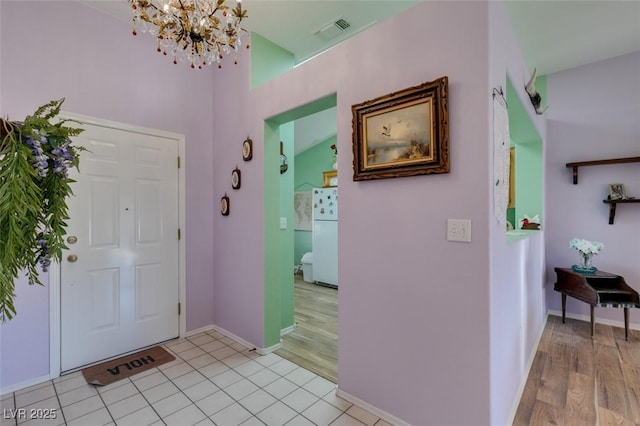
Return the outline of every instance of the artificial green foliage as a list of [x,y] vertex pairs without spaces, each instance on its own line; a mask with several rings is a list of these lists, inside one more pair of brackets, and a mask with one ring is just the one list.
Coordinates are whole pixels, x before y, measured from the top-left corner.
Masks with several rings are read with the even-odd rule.
[[64,98],[42,106],[21,122],[0,119],[0,320],[12,319],[16,312],[14,304],[15,292],[15,281],[23,270],[26,274],[30,285],[40,284],[38,264],[45,273],[52,260],[59,261],[64,248],[64,238],[68,211],[67,200],[72,194],[68,169],[79,166],[78,152],[83,148],[73,147],[69,138],[79,134],[84,130],[64,125],[72,120],[61,120],[54,124],[50,121],[58,115]]

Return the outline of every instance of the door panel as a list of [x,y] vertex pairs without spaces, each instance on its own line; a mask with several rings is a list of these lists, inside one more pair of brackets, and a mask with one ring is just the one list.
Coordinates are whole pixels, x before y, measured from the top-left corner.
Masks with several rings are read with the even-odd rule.
[[[85,131],[74,140],[88,150],[81,153],[80,172],[74,170],[72,189],[76,195],[69,200],[68,234],[77,237],[77,242],[68,245],[61,263],[61,368],[65,371],[176,337],[179,333],[178,308],[179,259],[178,226],[178,140],[83,123]],[[74,262],[68,259],[70,253],[78,257]]]
[[117,327],[119,323],[119,278],[120,274],[118,268],[113,268],[99,271],[92,271],[89,275],[89,284],[91,291],[91,308],[90,312],[92,317],[92,330],[97,331]]
[[136,321],[141,321],[150,320],[156,318],[161,314],[160,309],[160,303],[158,295],[159,294],[156,290],[156,283],[160,281],[161,264],[154,264],[152,265],[137,265],[136,270]]
[[119,209],[118,196],[118,183],[117,179],[108,177],[86,176],[90,181],[90,191],[89,196],[91,200],[90,205],[90,223],[101,223],[100,227],[90,227],[90,247],[97,248],[117,247],[119,243],[119,226],[118,213]]
[[158,244],[162,242],[162,204],[161,202],[162,188],[159,181],[145,180],[139,179],[136,183],[137,204],[136,213],[137,244]]

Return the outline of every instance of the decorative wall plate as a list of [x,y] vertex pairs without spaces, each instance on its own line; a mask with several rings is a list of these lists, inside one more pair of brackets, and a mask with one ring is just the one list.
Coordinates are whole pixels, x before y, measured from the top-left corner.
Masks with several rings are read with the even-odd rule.
[[236,165],[236,168],[232,171],[232,175],[231,180],[233,190],[234,189],[239,189],[241,186],[241,172]]
[[244,161],[248,161],[252,159],[252,153],[253,149],[252,144],[252,140],[248,137],[243,141],[242,148],[242,157]]
[[230,207],[230,200],[226,193],[225,194],[221,199],[221,213],[224,217],[229,215]]

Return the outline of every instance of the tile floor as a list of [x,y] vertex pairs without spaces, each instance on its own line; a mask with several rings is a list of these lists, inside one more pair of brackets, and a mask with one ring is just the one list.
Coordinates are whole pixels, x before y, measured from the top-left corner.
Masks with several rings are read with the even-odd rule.
[[[176,356],[176,360],[127,379],[102,387],[95,387],[86,383],[80,371],[12,393],[2,395],[0,401],[0,426],[63,425],[130,425],[135,426],[156,425],[207,425],[230,426],[280,425],[299,426],[314,425],[351,426],[390,426],[387,422],[335,395],[335,384],[275,354],[261,356],[219,332],[212,330],[166,344],[166,348]],[[30,414],[50,414],[53,419],[30,419]],[[16,411],[23,408],[27,411]]]

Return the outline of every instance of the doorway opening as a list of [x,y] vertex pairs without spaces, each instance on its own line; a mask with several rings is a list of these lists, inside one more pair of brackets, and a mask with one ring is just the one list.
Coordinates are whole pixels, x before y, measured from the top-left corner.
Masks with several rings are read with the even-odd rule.
[[[265,121],[265,330],[265,346],[278,348],[277,354],[332,381],[337,383],[337,280],[327,280],[331,286],[318,285],[311,269],[318,253],[314,253],[312,201],[313,192],[326,186],[324,171],[337,173],[336,94],[318,100],[271,118]],[[335,258],[335,275],[337,278],[337,219],[333,247]],[[286,160],[286,167],[281,166]],[[306,277],[303,268],[307,270]]]

